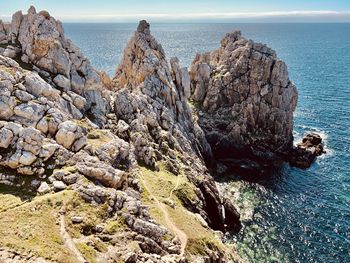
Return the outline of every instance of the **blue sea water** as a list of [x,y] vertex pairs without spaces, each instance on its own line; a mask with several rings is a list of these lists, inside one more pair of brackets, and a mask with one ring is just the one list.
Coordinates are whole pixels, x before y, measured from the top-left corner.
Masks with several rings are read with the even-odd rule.
[[[298,106],[295,115],[295,137],[297,141],[305,132],[316,131],[322,134],[325,139],[327,154],[321,158],[308,170],[293,169],[287,165],[268,178],[262,178],[254,183],[244,183],[244,196],[254,199],[253,218],[245,221],[243,230],[233,239],[242,255],[250,262],[320,262],[343,263],[350,262],[350,24],[151,24],[151,31],[163,46],[168,58],[176,55],[184,66],[188,66],[197,52],[211,51],[219,46],[219,42],[225,33],[237,29],[242,30],[243,35],[256,41],[265,43],[277,51],[278,56],[287,63],[291,78],[298,88],[299,96]],[[82,50],[96,68],[113,75],[127,41],[136,28],[136,24],[64,24],[65,32]]]

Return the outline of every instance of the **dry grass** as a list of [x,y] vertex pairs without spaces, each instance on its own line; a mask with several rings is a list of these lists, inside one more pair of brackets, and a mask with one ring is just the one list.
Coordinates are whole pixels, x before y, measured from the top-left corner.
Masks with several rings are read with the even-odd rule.
[[[61,192],[32,198],[32,196],[27,197],[24,193],[13,190],[5,190],[0,188],[0,206],[2,209],[0,213],[0,247],[7,247],[23,253],[33,253],[34,255],[58,262],[75,263],[76,261],[75,257],[70,250],[66,248],[60,233],[59,215],[63,212],[65,216],[66,230],[73,237],[79,239],[85,236],[89,236],[94,230],[97,224],[106,224],[111,232],[117,232],[126,228],[120,221],[108,218],[107,209],[107,205],[93,205],[83,200],[78,193],[72,190],[66,190]],[[96,243],[96,247],[89,246],[80,241],[77,246],[88,262],[95,262],[95,257],[100,250],[106,250],[106,244]],[[83,222],[79,224],[74,224],[70,221],[72,216],[83,216]]]
[[90,145],[94,148],[98,148],[102,146],[112,140],[112,138],[108,131],[109,130],[102,130],[94,129],[96,130],[91,130],[87,135],[88,140],[87,141],[88,145]]
[[11,199],[14,200],[17,206],[0,213],[0,246],[5,247],[12,248],[20,252],[29,253],[48,259],[60,262],[74,263],[76,260],[70,251],[65,247],[59,231],[59,212],[64,202],[72,196],[72,192],[66,192],[56,193],[34,198],[31,202],[20,204],[16,196],[11,198],[7,195],[0,194],[0,203],[1,207]]
[[34,197],[32,193],[24,191],[19,191],[16,188],[0,184],[0,213],[24,204],[24,203],[28,202]]
[[[92,233],[97,225],[103,223],[108,217],[107,208],[107,204],[99,205],[94,205],[85,201],[76,193],[66,202],[65,207],[66,228],[68,232],[72,237],[77,238],[81,237],[83,235],[88,235]],[[71,222],[71,217],[78,216],[83,217],[83,222],[79,224],[75,224]]]
[[91,263],[95,263],[97,262],[96,259],[97,253],[95,249],[91,246],[88,245],[84,243],[78,243],[76,245],[78,249],[82,254],[87,261],[87,262]]

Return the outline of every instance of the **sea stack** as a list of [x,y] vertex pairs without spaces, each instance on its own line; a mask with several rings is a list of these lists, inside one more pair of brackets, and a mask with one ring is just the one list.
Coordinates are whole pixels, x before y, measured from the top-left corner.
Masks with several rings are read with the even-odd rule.
[[191,80],[191,97],[197,106],[199,125],[203,130],[212,150],[215,159],[243,158],[249,158],[256,161],[271,164],[277,159],[281,153],[287,153],[292,149],[293,135],[293,113],[296,107],[298,97],[296,88],[288,76],[287,66],[277,56],[275,51],[265,45],[248,40],[242,36],[240,31],[236,31],[227,34],[221,41],[221,46],[213,52],[202,54],[198,54],[192,63],[190,70]]

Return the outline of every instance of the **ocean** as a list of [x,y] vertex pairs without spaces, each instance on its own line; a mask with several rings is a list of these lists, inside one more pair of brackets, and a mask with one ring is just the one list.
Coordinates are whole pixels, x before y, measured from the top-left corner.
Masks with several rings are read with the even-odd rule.
[[[299,98],[297,109],[295,113],[295,124],[294,133],[296,142],[307,132],[312,131],[320,133],[324,138],[327,154],[318,159],[309,170],[302,170],[286,165],[266,178],[259,178],[254,182],[232,182],[233,185],[241,187],[237,201],[244,214],[244,227],[238,235],[229,238],[236,246],[240,254],[250,262],[298,262],[343,263],[350,262],[350,24],[304,24],[300,23],[282,24],[174,24],[151,24],[151,32],[162,45],[169,59],[173,56],[177,56],[183,66],[189,66],[196,53],[215,50],[224,34],[239,28],[246,37],[266,44],[276,50],[278,55],[288,66],[290,77],[298,88]],[[103,70],[112,76],[121,58],[123,50],[128,40],[136,28],[137,24],[64,24],[65,32],[91,61],[98,70]]]

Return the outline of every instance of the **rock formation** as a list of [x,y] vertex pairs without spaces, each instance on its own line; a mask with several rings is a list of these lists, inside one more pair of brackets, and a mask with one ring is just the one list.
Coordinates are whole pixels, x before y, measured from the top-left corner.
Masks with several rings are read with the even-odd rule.
[[[187,260],[204,260],[203,253],[212,260],[231,261],[235,253],[225,251],[213,244],[223,244],[214,232],[206,227],[223,231],[240,229],[239,214],[231,202],[222,199],[201,155],[210,153],[210,148],[200,127],[192,118],[192,112],[186,101],[190,95],[190,77],[186,68],[181,68],[176,58],[171,59],[170,67],[161,45],[151,36],[148,22],[142,21],[126,48],[122,61],[112,82],[105,74],[96,71],[71,41],[65,38],[62,25],[45,11],[37,13],[32,6],[25,16],[20,11],[13,15],[11,24],[0,23],[1,50],[0,57],[0,183],[20,187],[50,198],[53,192],[75,191],[87,202],[105,207],[108,216],[102,219],[102,224],[122,222],[122,229],[112,233],[108,227],[97,225],[86,229],[83,217],[74,215],[70,218],[80,218],[72,223],[81,226],[81,233],[110,247],[110,239],[116,239],[117,234],[126,236],[124,243],[119,245],[118,250],[98,251],[101,262],[116,262],[121,259],[127,262],[183,262]],[[151,169],[183,183],[174,184],[165,203],[172,209],[183,210],[201,232],[197,240],[190,236],[180,241],[173,228],[163,227],[150,211],[150,207],[156,205],[165,217],[170,217],[160,202],[148,197],[149,205],[143,204],[145,196],[151,194],[143,175]],[[201,253],[193,252],[184,257],[184,253],[193,246],[197,249],[196,241],[201,247]],[[4,250],[0,257],[7,257],[14,254]],[[134,241],[138,249],[124,245]],[[62,206],[63,213],[71,213],[68,208]],[[85,246],[89,246],[86,237],[82,236]],[[204,242],[201,238],[213,238]],[[191,242],[186,246],[189,237]]]
[[316,158],[316,157],[321,155],[325,153],[323,143],[322,144],[322,139],[320,135],[314,133],[310,133],[305,136],[302,140],[302,142],[298,143],[296,147],[294,147],[292,152],[292,156],[289,160],[290,164],[293,166],[304,169],[309,168]]
[[[209,175],[201,158],[202,148],[210,149],[199,126],[192,119],[192,113],[187,103],[190,87],[188,71],[184,68],[180,68],[177,57],[170,60],[171,68],[166,60],[164,51],[161,46],[150,33],[149,24],[145,21],[141,21],[134,35],[126,47],[122,61],[118,68],[114,79],[115,85],[115,112],[118,120],[126,122],[129,128],[129,138],[136,150],[136,156],[139,161],[156,168],[158,161],[162,161],[175,174],[179,173],[181,166],[192,167],[186,171],[188,179],[195,184],[200,191],[197,195],[199,199],[196,205],[191,207],[196,212],[200,212],[213,229],[224,230],[226,225],[231,226],[231,231],[239,225],[239,214],[229,202],[224,208],[213,180]],[[226,208],[230,209],[232,213],[227,213],[228,217],[224,218],[222,211]],[[182,155],[178,160],[174,157],[178,152]],[[236,226],[232,227],[233,221]]]
[[[61,22],[56,20],[45,11],[38,12],[32,6],[24,16],[21,11],[16,12],[12,17],[11,26],[5,26],[1,21],[0,26],[0,38],[11,43],[4,52],[4,55],[9,54],[11,58],[18,57],[23,64],[27,64],[40,74],[50,84],[68,93],[74,93],[87,99],[87,104],[79,103],[80,109],[83,114],[91,114],[91,117],[100,125],[105,122],[105,116],[108,110],[108,91],[105,87],[99,73],[93,69],[89,61],[72,42],[64,37],[64,31]],[[74,108],[77,106],[71,103]]]
[[205,133],[207,139],[212,148],[213,154],[217,159],[240,158],[248,158],[271,163],[281,153],[290,151],[292,146],[293,114],[297,101],[297,92],[295,87],[289,79],[286,64],[277,58],[275,51],[262,44],[243,38],[239,30],[228,34],[221,40],[220,48],[210,53],[198,54],[190,67],[191,83],[191,97],[198,111],[199,124]]
[[[167,60],[163,48],[151,34],[150,25],[145,21],[141,21],[126,47],[120,64],[113,79],[93,68],[89,61],[69,39],[65,38],[62,24],[44,11],[38,12],[31,6],[27,14],[15,13],[10,24],[0,23],[0,184],[20,187],[48,198],[47,203],[51,204],[51,199],[72,195],[70,191],[78,193],[81,200],[59,200],[51,208],[59,207],[59,220],[52,228],[59,224],[64,246],[58,250],[69,248],[70,253],[76,254],[76,259],[93,255],[97,262],[199,262],[240,262],[239,257],[225,245],[214,231],[238,231],[241,226],[239,213],[232,202],[220,194],[211,173],[213,159],[223,170],[234,167],[249,167],[253,170],[261,169],[260,163],[269,164],[292,150],[293,113],[297,102],[296,88],[289,79],[286,66],[269,47],[243,38],[239,32],[228,33],[221,42],[221,47],[213,52],[196,56],[189,71],[181,66],[177,58]],[[296,150],[295,163],[300,163],[298,152],[305,148],[313,156],[323,149],[313,136]],[[0,259],[11,257],[27,258],[12,250],[0,249]],[[33,260],[47,256],[39,253],[27,257]],[[65,230],[66,226],[77,238],[71,240]],[[42,204],[33,206],[33,211],[41,210]],[[51,256],[48,260],[58,260]],[[85,217],[77,213],[85,213]]]

